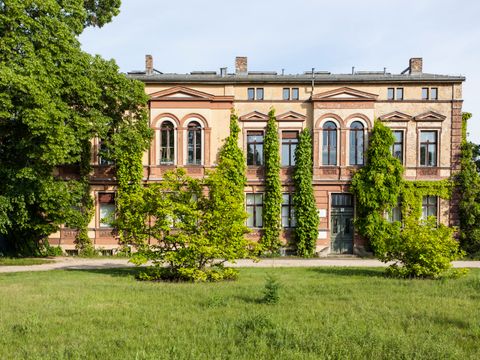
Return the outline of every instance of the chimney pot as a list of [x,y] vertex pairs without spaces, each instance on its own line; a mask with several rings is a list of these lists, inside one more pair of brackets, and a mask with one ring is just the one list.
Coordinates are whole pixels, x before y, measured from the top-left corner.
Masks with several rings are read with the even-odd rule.
[[421,74],[423,71],[423,59],[419,57],[417,58],[411,58],[409,62],[409,69],[410,69],[409,73],[412,74]]
[[153,59],[152,55],[145,55],[145,73],[148,75],[152,75],[153,73]]
[[247,58],[248,57],[243,57],[237,56],[235,62],[235,71],[237,75],[245,75],[248,73]]

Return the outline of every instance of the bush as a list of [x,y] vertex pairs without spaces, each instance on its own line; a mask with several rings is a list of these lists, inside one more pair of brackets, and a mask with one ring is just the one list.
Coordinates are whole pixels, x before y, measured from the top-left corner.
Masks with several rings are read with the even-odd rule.
[[174,269],[170,267],[165,267],[155,266],[147,268],[136,276],[137,280],[150,281],[159,281],[182,282],[215,282],[227,280],[236,280],[238,277],[238,270],[230,268],[227,268],[219,265],[203,269],[189,268],[182,268]]
[[61,247],[59,246],[57,246],[53,247],[47,244],[45,247],[42,255],[45,256],[52,257],[61,256],[63,255],[63,251]]
[[459,244],[453,237],[454,229],[445,226],[441,224],[437,225],[435,217],[431,217],[423,223],[413,222],[406,224],[397,241],[391,242],[386,255],[386,260],[394,260],[398,262],[388,267],[387,272],[390,276],[409,277],[436,278],[447,275],[450,276],[455,276],[460,274],[460,272],[451,270],[451,262],[463,255],[459,248]]

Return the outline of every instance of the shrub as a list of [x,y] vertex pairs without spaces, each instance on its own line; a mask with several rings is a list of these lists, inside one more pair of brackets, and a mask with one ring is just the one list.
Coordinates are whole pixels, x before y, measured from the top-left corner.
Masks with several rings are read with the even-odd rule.
[[[461,256],[462,252],[459,249],[459,244],[453,237],[454,229],[445,226],[441,224],[437,225],[435,217],[431,217],[422,224],[416,221],[406,224],[397,241],[391,243],[387,251],[388,252],[387,259],[396,261],[396,263],[388,267],[387,274],[394,276],[407,277],[436,278],[447,274],[451,268],[451,262]],[[454,276],[456,272],[454,272],[449,275]]]
[[277,279],[273,276],[274,275],[269,274],[266,279],[266,280],[262,302],[268,304],[274,304],[278,303],[280,298],[279,293],[280,288],[281,286]]
[[149,281],[160,281],[183,282],[216,282],[226,280],[236,280],[238,277],[238,270],[224,267],[220,265],[203,269],[189,268],[185,267],[176,269],[169,267],[152,266],[147,268],[139,273],[136,277],[138,280]]

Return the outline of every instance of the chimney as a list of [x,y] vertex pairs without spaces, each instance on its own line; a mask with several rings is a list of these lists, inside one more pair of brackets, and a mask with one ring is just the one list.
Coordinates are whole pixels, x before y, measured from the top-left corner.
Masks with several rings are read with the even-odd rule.
[[421,58],[411,58],[409,62],[409,73],[412,74],[421,74],[423,69],[423,59]]
[[153,59],[152,55],[145,55],[145,71],[146,75],[152,75],[153,73]]
[[248,70],[247,65],[247,57],[238,57],[237,55],[235,62],[235,69],[236,75],[247,75]]

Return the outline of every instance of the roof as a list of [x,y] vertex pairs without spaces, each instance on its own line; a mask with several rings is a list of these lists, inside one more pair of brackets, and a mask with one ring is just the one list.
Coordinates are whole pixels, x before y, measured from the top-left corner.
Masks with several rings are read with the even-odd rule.
[[465,77],[460,75],[455,76],[423,73],[415,74],[395,74],[374,72],[370,73],[339,74],[323,73],[315,73],[313,77],[311,73],[291,75],[278,75],[272,72],[266,73],[249,73],[245,75],[232,74],[222,75],[216,73],[210,72],[186,74],[160,74],[156,73],[149,75],[143,72],[134,72],[126,74],[128,77],[134,79],[147,83],[193,83],[216,84],[262,84],[267,83],[290,84],[311,83],[313,78],[316,84],[343,83],[451,83],[456,83],[465,81]]

